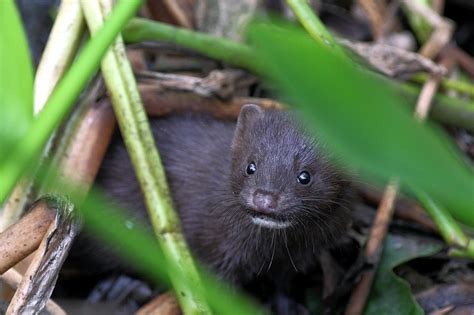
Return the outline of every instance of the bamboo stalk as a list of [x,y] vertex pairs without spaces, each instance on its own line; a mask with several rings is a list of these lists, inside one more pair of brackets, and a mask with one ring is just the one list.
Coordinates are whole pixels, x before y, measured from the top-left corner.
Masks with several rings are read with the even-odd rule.
[[[147,208],[157,237],[169,262],[177,265],[179,270],[187,281],[181,281],[182,277],[176,277],[170,273],[171,281],[176,292],[181,306],[185,314],[210,314],[211,312],[203,297],[200,278],[193,260],[181,231],[178,217],[173,207],[162,164],[157,151],[129,61],[126,57],[125,50],[121,37],[119,35],[113,45],[102,61],[101,69],[112,100],[114,111],[139,182],[145,197]],[[82,7],[89,28],[93,36],[102,25],[112,6],[111,1],[107,0],[96,2],[81,0]],[[187,283],[193,283],[198,290],[192,290]]]

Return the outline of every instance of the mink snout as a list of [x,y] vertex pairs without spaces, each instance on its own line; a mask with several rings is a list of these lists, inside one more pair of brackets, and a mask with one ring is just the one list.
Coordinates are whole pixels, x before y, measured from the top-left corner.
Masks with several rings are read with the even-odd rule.
[[258,189],[253,193],[252,206],[253,210],[266,214],[275,212],[278,208],[278,203],[279,197],[278,193],[273,192],[260,189]]

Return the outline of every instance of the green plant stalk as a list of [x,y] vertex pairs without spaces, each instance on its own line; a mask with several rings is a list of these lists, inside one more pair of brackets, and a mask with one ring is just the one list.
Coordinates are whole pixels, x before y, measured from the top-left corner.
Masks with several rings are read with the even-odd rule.
[[[474,132],[474,108],[473,104],[464,101],[460,99],[449,97],[440,93],[438,93],[435,98],[430,113],[430,117],[440,122],[464,128],[470,131]],[[419,94],[420,88],[404,83],[400,84],[390,81],[393,87],[396,91],[409,97],[414,99],[408,103],[414,105],[416,98]]]
[[[169,264],[176,265],[179,272],[184,277],[176,277],[174,273],[169,275],[178,299],[185,314],[211,314],[210,309],[203,297],[201,281],[195,265],[180,228],[179,219],[173,206],[164,171],[136,84],[132,69],[126,56],[125,47],[119,35],[112,47],[103,59],[101,69],[112,100],[118,123],[143,193],[149,214],[157,237]],[[110,0],[93,1],[81,0],[82,7],[90,30],[93,36],[100,29],[112,5]]]
[[333,38],[331,34],[327,31],[324,25],[314,13],[312,9],[309,5],[307,0],[286,0],[287,3],[300,22],[313,39],[314,39],[321,44],[328,46],[335,52],[341,55],[345,56],[343,51]]
[[222,61],[231,65],[242,67],[255,72],[259,72],[260,67],[256,62],[255,56],[251,48],[243,44],[230,40],[209,35],[204,33],[196,32],[183,28],[174,27],[170,25],[141,18],[134,18],[123,31],[122,35],[125,41],[129,43],[139,42],[147,40],[158,40],[167,41],[185,47],[192,49],[206,56]]
[[[206,56],[220,60],[233,65],[241,67],[253,72],[259,73],[260,67],[256,62],[257,59],[255,53],[246,45],[210,35],[179,28],[165,24],[140,18],[134,18],[127,26],[122,33],[125,41],[129,43],[135,43],[150,40],[165,41],[185,47],[196,51]],[[432,112],[432,117],[443,123],[447,123],[474,131],[474,107],[470,104],[464,101],[443,96],[438,93]],[[419,90],[415,87],[405,84],[399,84],[393,81],[386,80],[399,94],[407,94],[411,97],[415,97],[419,94]],[[409,104],[415,104],[413,101]]]
[[415,191],[417,198],[422,204],[426,211],[433,220],[437,226],[441,235],[447,244],[454,247],[451,253],[457,256],[466,256],[474,259],[474,242],[467,237],[459,225],[449,212],[438,203],[433,200],[430,196],[423,192]]
[[69,67],[76,53],[82,37],[84,29],[84,20],[80,6],[79,0],[70,0],[61,2],[56,19],[50,34],[35,77],[34,102],[35,113],[40,112],[52,92],[56,86],[58,81]]
[[473,239],[469,239],[469,241],[466,247],[462,249],[456,248],[452,248],[449,252],[450,255],[454,257],[460,257],[474,259],[474,241]]
[[[473,85],[469,83],[458,80],[454,80],[445,78],[441,78],[441,86],[447,89],[450,89],[458,92],[467,94],[471,97],[474,97],[474,85]],[[418,83],[424,83],[429,80],[430,76],[428,74],[424,73],[420,73],[411,77],[411,80]],[[474,104],[472,104],[473,109],[474,108]]]
[[75,62],[59,83],[57,87],[50,97],[44,109],[32,123],[26,134],[0,166],[0,173],[2,177],[2,185],[0,185],[0,205],[3,203],[20,177],[36,163],[42,149],[52,133],[68,112],[83,88],[98,68],[101,58],[118,33],[138,9],[142,2],[141,0],[128,0],[119,2],[102,29],[98,32],[96,37],[88,42]]

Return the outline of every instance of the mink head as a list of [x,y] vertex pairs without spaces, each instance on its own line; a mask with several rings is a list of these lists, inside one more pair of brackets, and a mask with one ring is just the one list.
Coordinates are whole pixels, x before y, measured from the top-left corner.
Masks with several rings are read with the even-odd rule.
[[233,193],[253,223],[267,228],[280,229],[315,220],[325,221],[331,214],[332,210],[339,206],[344,185],[341,176],[330,165],[327,159],[320,150],[320,144],[313,138],[308,136],[291,114],[278,111],[266,111],[255,105],[244,105],[239,116],[232,144],[232,169],[231,184]]

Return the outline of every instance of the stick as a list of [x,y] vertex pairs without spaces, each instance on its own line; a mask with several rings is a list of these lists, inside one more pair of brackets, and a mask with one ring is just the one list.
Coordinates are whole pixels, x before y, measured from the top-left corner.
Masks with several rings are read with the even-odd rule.
[[55,211],[52,210],[45,201],[40,201],[31,206],[31,211],[15,224],[0,234],[0,274],[2,274],[37,249],[41,241],[49,226],[55,217]]

